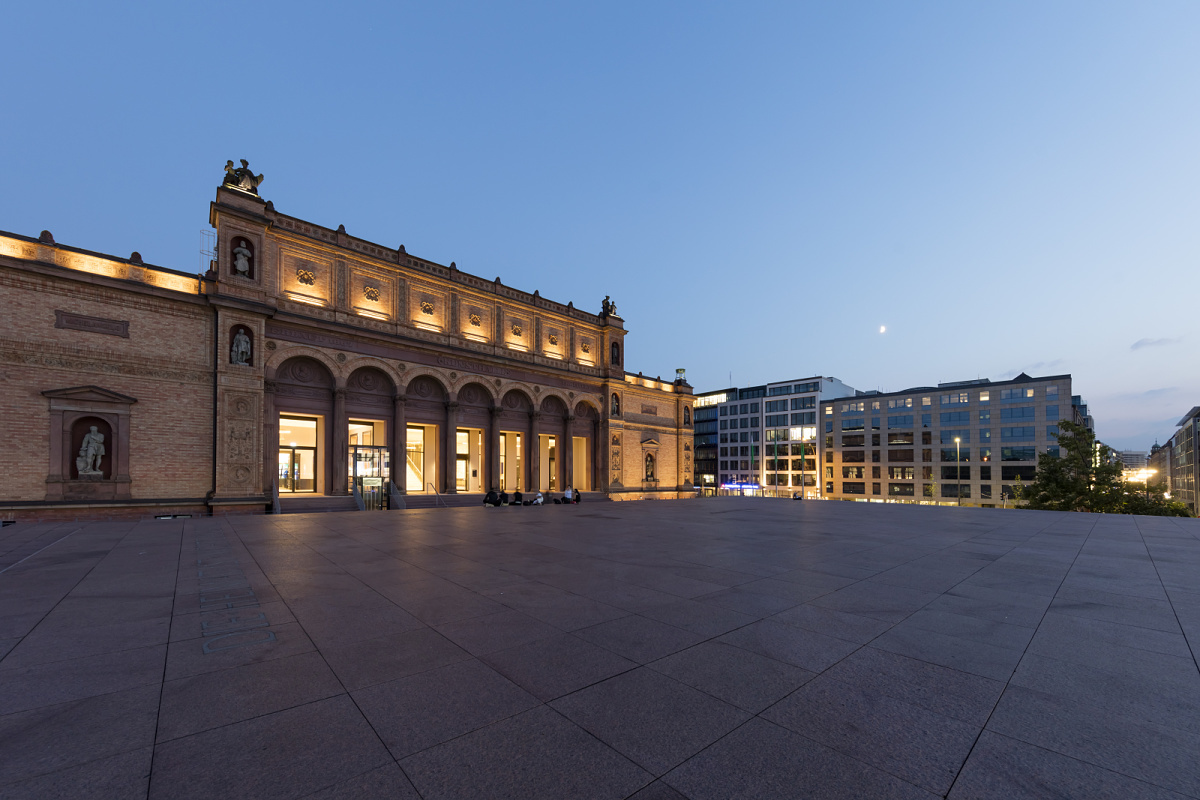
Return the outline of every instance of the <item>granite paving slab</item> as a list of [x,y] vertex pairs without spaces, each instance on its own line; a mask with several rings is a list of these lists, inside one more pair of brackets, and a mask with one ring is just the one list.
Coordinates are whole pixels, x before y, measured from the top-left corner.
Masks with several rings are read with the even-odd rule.
[[699,799],[704,798],[1200,798],[1200,647],[1200,520],[907,505],[717,498],[681,502],[595,503],[584,509],[497,510],[477,508],[8,526],[0,529],[0,797],[527,798]]

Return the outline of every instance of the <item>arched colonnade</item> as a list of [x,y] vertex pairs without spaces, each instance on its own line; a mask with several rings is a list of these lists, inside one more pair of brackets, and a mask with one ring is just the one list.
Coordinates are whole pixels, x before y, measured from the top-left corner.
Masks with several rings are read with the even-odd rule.
[[[597,490],[600,474],[600,398],[525,383],[347,354],[331,355],[315,347],[295,346],[274,351],[265,366],[264,439],[264,481],[268,487],[287,480],[289,457],[297,471],[300,458],[311,460],[312,481],[299,490],[332,495],[347,495],[354,464],[350,458],[353,447],[386,448],[390,458],[390,477],[402,493],[428,493],[433,488],[442,493],[484,492],[492,487],[524,491],[562,491],[569,485],[582,490]],[[272,456],[279,442],[279,458]]]

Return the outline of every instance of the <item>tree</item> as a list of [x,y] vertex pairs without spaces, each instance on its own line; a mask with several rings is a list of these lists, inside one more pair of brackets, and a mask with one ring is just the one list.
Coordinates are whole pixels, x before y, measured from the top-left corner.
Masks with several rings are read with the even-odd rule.
[[1059,456],[1044,452],[1039,455],[1035,480],[1024,490],[1028,508],[1048,510],[1187,516],[1188,512],[1184,504],[1168,501],[1162,488],[1129,484],[1122,479],[1122,467],[1106,445],[1097,444],[1094,433],[1085,426],[1063,420],[1059,425]]

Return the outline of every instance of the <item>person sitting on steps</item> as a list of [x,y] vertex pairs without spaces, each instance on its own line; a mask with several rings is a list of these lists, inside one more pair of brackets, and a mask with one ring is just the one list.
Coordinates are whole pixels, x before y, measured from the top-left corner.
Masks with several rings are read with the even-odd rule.
[[486,507],[498,507],[501,503],[500,497],[494,488],[490,488],[483,501],[483,505]]

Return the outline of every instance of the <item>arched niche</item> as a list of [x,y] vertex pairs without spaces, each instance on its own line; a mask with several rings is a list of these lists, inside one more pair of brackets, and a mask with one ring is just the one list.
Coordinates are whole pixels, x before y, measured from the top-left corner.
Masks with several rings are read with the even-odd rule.
[[613,365],[620,365],[621,363],[620,343],[613,341],[610,346],[610,363]]
[[346,412],[351,415],[367,415],[371,418],[388,419],[392,416],[393,397],[396,393],[396,388],[391,378],[383,371],[374,367],[360,367],[352,372],[347,380],[346,389]]
[[234,236],[230,239],[229,250],[229,274],[233,276],[255,281],[257,270],[256,255],[253,242],[245,236]]
[[238,324],[231,327],[229,331],[229,363],[233,365],[246,366],[250,367],[254,366],[254,332],[248,325]]
[[[134,398],[95,386],[83,386],[42,392],[50,404],[49,464],[46,500],[129,499],[131,495],[130,460],[129,442],[132,405],[138,401]],[[92,456],[81,475],[81,449],[92,428],[96,428],[90,451],[85,450],[84,456]]]

